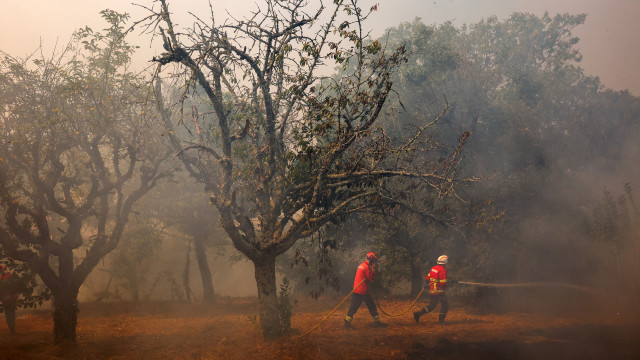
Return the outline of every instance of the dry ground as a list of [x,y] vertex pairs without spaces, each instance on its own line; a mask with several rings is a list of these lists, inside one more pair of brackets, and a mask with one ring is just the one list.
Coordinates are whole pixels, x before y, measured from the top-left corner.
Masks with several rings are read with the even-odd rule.
[[[447,324],[442,327],[436,323],[437,314],[425,315],[419,324],[415,323],[410,312],[398,317],[381,316],[390,325],[386,328],[370,327],[370,317],[364,305],[353,320],[355,330],[344,330],[342,321],[348,302],[313,332],[302,338],[298,337],[321,321],[340,299],[322,298],[318,301],[301,298],[296,303],[292,320],[293,334],[274,341],[266,341],[261,338],[255,319],[257,306],[255,298],[222,298],[214,305],[169,303],[119,303],[81,304],[79,317],[77,346],[52,346],[52,319],[50,310],[40,310],[20,314],[17,323],[18,335],[10,336],[3,321],[0,327],[0,359],[286,359],[600,359],[640,359],[640,322],[638,317],[597,306],[578,304],[569,299],[551,297],[530,300],[523,310],[514,311],[503,304],[501,314],[463,298],[452,298]],[[412,299],[383,299],[380,304],[386,313],[397,314],[407,308]],[[548,307],[539,305],[564,302],[564,306]]]

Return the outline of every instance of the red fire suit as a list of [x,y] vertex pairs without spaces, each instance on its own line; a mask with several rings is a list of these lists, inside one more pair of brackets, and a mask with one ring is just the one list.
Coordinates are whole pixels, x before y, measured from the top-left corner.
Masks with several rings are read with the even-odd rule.
[[[358,294],[367,295],[369,290],[368,283],[372,282],[375,276],[375,271],[370,265],[368,261],[364,261],[357,269],[356,275],[354,281],[354,293]],[[366,280],[363,282],[361,281]]]
[[383,323],[380,320],[377,308],[369,292],[369,283],[373,281],[375,275],[375,271],[369,260],[367,260],[358,266],[354,280],[354,292],[352,296],[352,301],[344,321],[347,328],[351,328],[351,321],[363,301],[366,305],[373,319],[374,326],[387,326]]
[[444,294],[446,288],[447,282],[446,268],[442,265],[438,264],[432,268],[425,278],[425,280],[429,282],[429,293],[433,295]]

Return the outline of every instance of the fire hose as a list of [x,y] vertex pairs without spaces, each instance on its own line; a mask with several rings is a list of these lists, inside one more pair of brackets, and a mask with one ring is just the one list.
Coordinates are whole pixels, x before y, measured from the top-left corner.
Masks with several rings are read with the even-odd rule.
[[418,294],[411,304],[408,307],[408,308],[397,314],[390,314],[384,311],[382,307],[380,305],[376,296],[374,298],[376,305],[381,312],[385,315],[389,317],[395,317],[400,316],[412,309],[412,308],[419,298],[424,291],[424,287]]
[[[571,284],[554,282],[540,282],[518,283],[484,283],[465,281],[459,281],[456,283],[460,284],[484,287],[524,287],[547,286],[566,287],[591,293],[592,294],[598,294],[598,292],[586,287]],[[366,279],[363,279],[358,285],[333,308],[321,321],[308,331],[296,337],[298,338],[302,338],[315,330],[335,312],[354,292]],[[374,298],[377,308],[385,315],[391,317],[401,316],[407,312],[413,307],[424,291],[424,287],[413,301],[408,308],[397,314],[390,314],[384,311],[375,296]]]
[[[598,294],[598,292],[586,287],[571,284],[555,282],[540,282],[518,283],[484,283],[465,281],[459,281],[456,283],[461,284],[483,287],[526,287],[547,286],[565,287],[587,292],[594,294]],[[424,290],[424,287],[406,310],[396,314],[390,314],[384,311],[380,305],[377,297],[374,297],[376,305],[381,312],[386,316],[393,317],[401,316],[410,310],[420,297]]]
[[298,336],[297,337],[297,338],[301,338],[307,335],[312,332],[317,328],[326,320],[343,304],[346,299],[350,297],[354,292],[366,279],[364,279],[359,283],[356,285],[352,291],[339,302],[333,310],[329,313],[317,324],[312,328],[306,332]]
[[[335,312],[354,292],[366,279],[363,279],[356,287],[335,306],[333,310],[326,315],[321,321],[312,328],[306,332],[296,337],[301,338],[307,335],[315,330]],[[378,302],[377,298],[374,298],[376,305],[384,315],[391,317],[395,317],[400,316],[404,314],[410,310],[417,301],[423,292],[424,290],[423,288],[420,292],[409,306],[409,307],[400,313],[396,314],[390,314],[384,311]]]

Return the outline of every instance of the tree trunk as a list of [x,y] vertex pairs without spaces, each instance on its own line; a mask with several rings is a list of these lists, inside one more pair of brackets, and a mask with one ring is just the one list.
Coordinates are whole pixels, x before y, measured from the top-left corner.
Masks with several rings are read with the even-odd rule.
[[191,247],[190,242],[187,242],[187,246],[185,266],[183,274],[183,282],[185,293],[186,302],[191,303],[191,294],[192,292],[190,286],[190,255]]
[[415,297],[423,289],[424,283],[423,268],[419,258],[415,257],[411,259],[411,296]]
[[11,335],[15,335],[16,333],[15,326],[15,322],[16,302],[12,299],[8,301],[2,301],[3,308],[4,308],[3,312],[4,312],[7,325]]
[[203,290],[203,301],[206,302],[211,303],[215,301],[215,296],[211,272],[206,255],[206,250],[204,241],[204,237],[197,236],[193,238],[194,242],[194,247],[199,269],[201,275]]
[[77,301],[78,289],[72,289],[65,287],[63,287],[55,293],[53,293],[54,319],[54,342],[57,344],[66,342],[76,343],[76,337],[77,315],[79,310]]
[[255,271],[255,278],[257,283],[259,306],[260,323],[263,333],[264,338],[274,338],[282,335],[282,328],[279,315],[277,303],[276,281],[275,272],[275,256],[269,255],[265,255],[254,261]]
[[140,300],[140,291],[139,286],[140,288],[139,281],[139,276],[137,271],[136,271],[132,274],[130,274],[131,280],[131,285],[132,297],[134,302],[139,302]]

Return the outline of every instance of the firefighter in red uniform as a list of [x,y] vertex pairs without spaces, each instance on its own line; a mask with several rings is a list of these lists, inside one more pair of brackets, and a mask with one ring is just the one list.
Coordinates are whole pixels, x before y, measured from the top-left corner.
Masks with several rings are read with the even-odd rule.
[[344,322],[346,329],[352,329],[351,322],[360,305],[364,301],[373,319],[374,326],[379,327],[386,327],[386,324],[381,322],[379,316],[376,306],[369,292],[369,284],[374,280],[375,274],[375,263],[378,258],[376,253],[370,252],[366,255],[366,260],[358,267],[354,281],[354,290],[352,296],[352,301]]
[[432,268],[425,278],[429,291],[430,302],[428,306],[414,313],[414,318],[417,323],[421,316],[434,310],[439,302],[441,305],[439,317],[439,323],[443,325],[448,311],[449,306],[445,291],[448,284],[455,283],[456,281],[447,279],[446,268],[445,266],[448,261],[447,255],[443,255],[437,258],[437,265]]
[[2,304],[3,310],[8,327],[11,334],[15,336],[15,313],[17,305],[16,303],[18,296],[13,288],[12,274],[4,265],[0,265],[0,301]]

